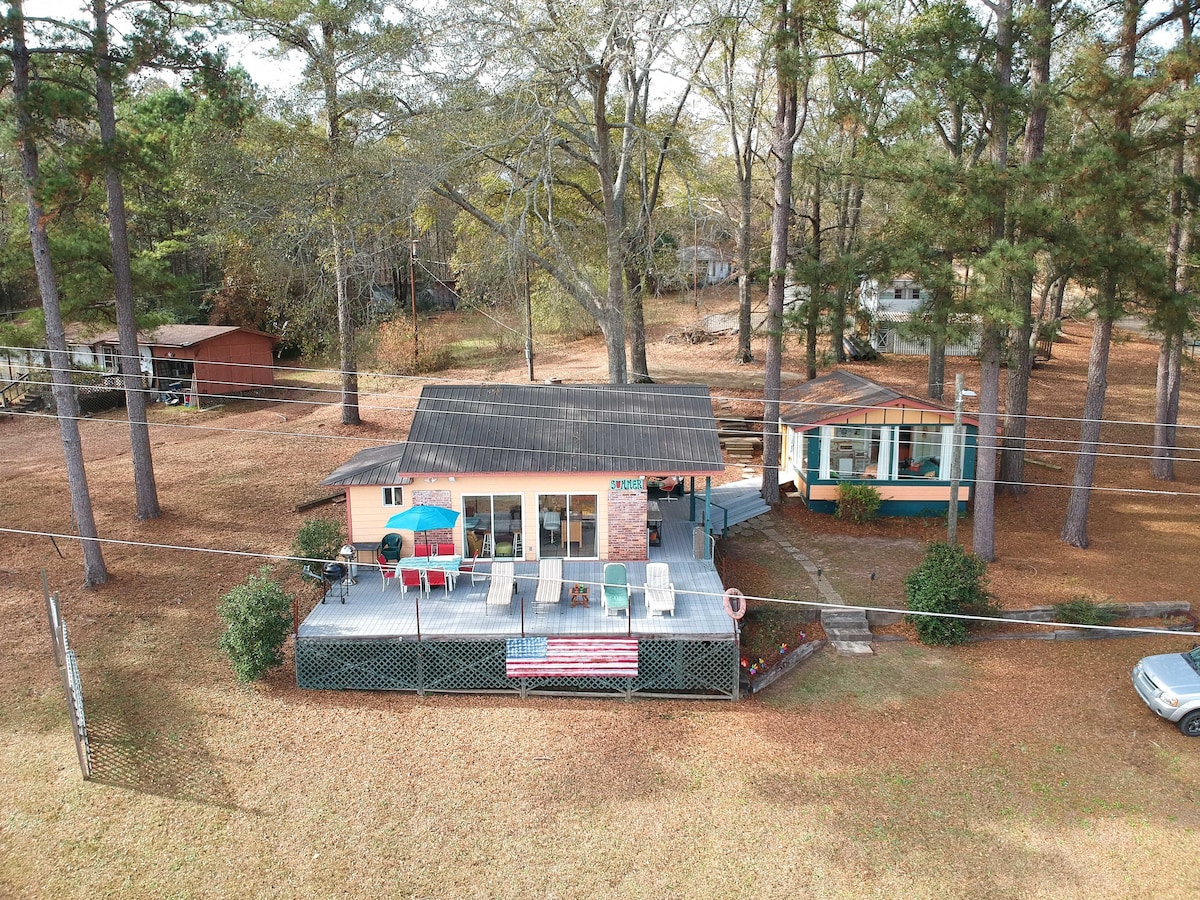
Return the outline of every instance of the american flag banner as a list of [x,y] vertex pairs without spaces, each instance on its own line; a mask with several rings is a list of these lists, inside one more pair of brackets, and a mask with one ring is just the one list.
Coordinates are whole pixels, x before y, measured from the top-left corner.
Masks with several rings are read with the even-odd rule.
[[511,678],[540,676],[611,677],[635,677],[638,673],[638,640],[633,638],[593,638],[528,637],[506,639],[506,675]]

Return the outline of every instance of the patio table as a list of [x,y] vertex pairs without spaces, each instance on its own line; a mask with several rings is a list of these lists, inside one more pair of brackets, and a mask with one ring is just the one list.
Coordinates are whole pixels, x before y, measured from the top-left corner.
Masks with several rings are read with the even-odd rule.
[[427,557],[409,557],[401,559],[399,563],[400,568],[418,570],[421,574],[422,581],[427,584],[426,574],[428,570],[433,569],[445,571],[452,590],[454,586],[454,580],[462,563],[463,557],[459,555],[435,555]]

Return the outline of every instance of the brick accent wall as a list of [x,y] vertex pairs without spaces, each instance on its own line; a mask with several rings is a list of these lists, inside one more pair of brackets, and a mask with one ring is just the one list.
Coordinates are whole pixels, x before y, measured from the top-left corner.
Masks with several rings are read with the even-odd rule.
[[608,559],[615,561],[638,561],[647,559],[647,496],[645,491],[610,491],[608,493]]
[[[411,491],[412,505],[438,506],[452,509],[451,500],[451,492],[446,489],[433,489],[419,490],[414,487]],[[419,532],[415,536],[418,541],[434,543],[441,542],[453,542],[455,538],[455,529],[435,529],[427,532]]]

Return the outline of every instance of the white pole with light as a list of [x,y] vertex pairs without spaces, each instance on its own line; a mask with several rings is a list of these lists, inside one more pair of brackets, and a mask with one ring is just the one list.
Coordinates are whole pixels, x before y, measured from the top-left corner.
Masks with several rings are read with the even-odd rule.
[[951,444],[950,493],[948,512],[948,521],[947,544],[957,544],[958,504],[959,487],[962,475],[962,448],[964,443],[962,418],[963,414],[963,396],[976,396],[975,392],[964,389],[964,377],[962,373],[957,373],[955,383],[955,406]]

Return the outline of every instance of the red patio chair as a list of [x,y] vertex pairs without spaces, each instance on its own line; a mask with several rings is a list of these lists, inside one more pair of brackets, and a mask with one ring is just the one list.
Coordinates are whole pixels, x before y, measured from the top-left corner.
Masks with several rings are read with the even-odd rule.
[[378,553],[377,558],[381,574],[381,591],[386,590],[389,580],[393,580],[396,575],[396,564],[388,561],[382,553]]
[[455,546],[453,542],[439,542],[437,545],[437,555],[444,556],[453,556],[455,552]]
[[399,570],[402,592],[406,595],[408,587],[416,587],[419,591],[422,587],[422,582],[421,571],[416,569],[406,569],[402,568]]
[[428,557],[432,555],[431,549],[431,545],[427,543],[417,543],[414,548],[414,556],[419,557]]
[[448,595],[449,591],[449,581],[446,571],[442,569],[430,568],[425,571],[425,584],[427,595],[431,590],[433,586],[442,586]]

